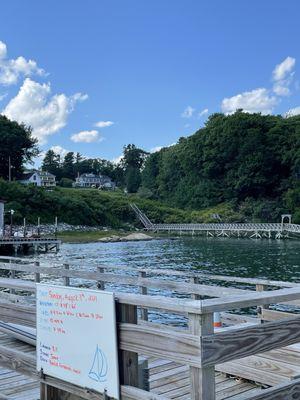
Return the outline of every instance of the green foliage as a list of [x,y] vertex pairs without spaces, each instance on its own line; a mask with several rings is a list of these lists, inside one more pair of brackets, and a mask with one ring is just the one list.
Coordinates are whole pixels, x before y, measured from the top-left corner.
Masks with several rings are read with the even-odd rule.
[[153,192],[149,189],[141,186],[138,190],[137,195],[142,198],[149,199],[153,198]]
[[49,172],[55,175],[57,180],[61,179],[62,173],[60,163],[60,155],[57,154],[52,150],[51,149],[47,151],[43,160],[42,166],[42,170],[45,171]]
[[45,155],[42,165],[42,169],[55,175],[57,180],[59,181],[63,178],[67,178],[74,181],[78,174],[89,173],[100,174],[108,176],[120,186],[123,186],[124,182],[124,169],[118,164],[113,164],[112,162],[98,158],[90,159],[83,158],[80,153],[68,152],[63,158],[52,150],[48,150]]
[[31,129],[22,124],[21,125],[14,121],[11,121],[4,116],[0,114],[0,177],[8,180],[9,168],[9,156],[11,161],[12,180],[20,177],[23,171],[23,167],[25,163],[31,162],[32,158],[38,155],[38,150],[36,145],[37,141],[33,138]]
[[174,206],[199,210],[212,207],[224,203],[231,203],[231,208],[237,212],[236,219],[241,213],[250,219],[276,220],[282,211],[293,211],[300,207],[299,195],[294,191],[300,178],[300,117],[283,118],[282,116],[263,116],[259,114],[249,114],[238,111],[232,115],[214,114],[208,120],[207,125],[188,138],[181,138],[178,144],[150,155],[146,161],[142,174],[142,187],[150,189],[156,198]]
[[141,170],[143,166],[148,153],[143,150],[138,148],[134,144],[130,144],[125,146],[123,150],[123,157],[121,162],[124,170],[125,182],[128,193],[136,193],[141,185]]
[[154,222],[166,221],[171,222],[191,222],[191,213],[166,206],[156,201],[147,199],[143,199],[137,195],[124,195],[122,191],[110,192],[100,191],[96,189],[78,189],[57,187],[51,191],[47,191],[43,188],[29,185],[25,186],[15,182],[9,183],[0,179],[0,198],[6,200],[5,210],[15,209],[14,221],[21,224],[24,217],[27,219],[28,223],[36,223],[38,217],[41,217],[41,223],[53,223],[56,215],[60,222],[72,224],[80,224],[93,226],[98,225],[116,228],[125,227],[129,224],[133,224],[140,226],[133,211],[129,207],[129,202],[135,202],[141,209],[145,211]]
[[68,178],[62,178],[59,182],[59,186],[67,188],[71,188],[73,184],[73,180]]

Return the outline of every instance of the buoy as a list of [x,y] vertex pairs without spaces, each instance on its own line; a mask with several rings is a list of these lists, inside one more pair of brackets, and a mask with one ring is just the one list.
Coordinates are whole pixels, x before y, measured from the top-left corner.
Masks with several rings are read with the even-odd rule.
[[214,312],[214,328],[218,328],[222,327],[221,318],[221,316],[219,312]]

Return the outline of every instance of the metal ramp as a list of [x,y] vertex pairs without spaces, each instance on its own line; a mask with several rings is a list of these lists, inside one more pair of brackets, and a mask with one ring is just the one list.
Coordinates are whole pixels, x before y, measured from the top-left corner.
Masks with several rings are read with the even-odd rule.
[[150,219],[135,205],[137,204],[131,203],[130,206],[135,213],[138,219],[139,219],[146,229],[153,229],[154,224],[150,221]]

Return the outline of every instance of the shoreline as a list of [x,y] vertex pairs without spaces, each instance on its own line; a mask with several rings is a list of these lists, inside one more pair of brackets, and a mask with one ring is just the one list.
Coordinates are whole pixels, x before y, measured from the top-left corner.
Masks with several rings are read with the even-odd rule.
[[120,242],[143,241],[149,241],[153,240],[162,239],[163,237],[154,233],[145,233],[141,231],[131,231],[109,230],[97,230],[93,231],[63,231],[58,233],[57,236],[58,239],[62,240],[63,243],[72,243],[76,244],[85,243],[115,243]]

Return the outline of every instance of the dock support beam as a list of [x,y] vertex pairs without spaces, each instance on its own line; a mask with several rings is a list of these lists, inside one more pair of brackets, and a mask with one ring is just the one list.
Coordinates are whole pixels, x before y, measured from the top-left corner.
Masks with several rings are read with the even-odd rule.
[[[138,387],[139,382],[138,377],[138,354],[134,352],[122,350],[119,350],[119,367],[120,385],[127,385],[131,386]],[[138,323],[137,314],[137,306],[117,303],[117,322],[136,324]]]
[[[214,366],[204,368],[190,367],[190,370],[191,400],[215,400],[215,370]],[[200,314],[189,314],[189,329],[192,334],[200,336],[214,334],[213,313],[198,315]]]

